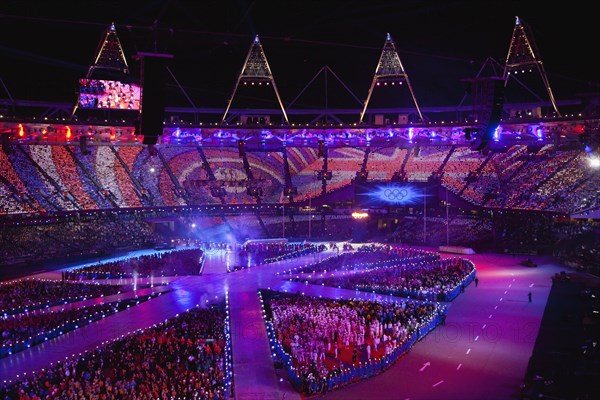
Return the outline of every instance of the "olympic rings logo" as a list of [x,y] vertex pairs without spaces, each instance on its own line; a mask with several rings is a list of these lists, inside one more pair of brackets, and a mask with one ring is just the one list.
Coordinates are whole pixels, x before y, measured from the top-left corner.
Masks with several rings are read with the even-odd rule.
[[383,195],[390,201],[401,201],[408,195],[408,191],[405,189],[395,188],[391,188],[393,189],[385,189]]

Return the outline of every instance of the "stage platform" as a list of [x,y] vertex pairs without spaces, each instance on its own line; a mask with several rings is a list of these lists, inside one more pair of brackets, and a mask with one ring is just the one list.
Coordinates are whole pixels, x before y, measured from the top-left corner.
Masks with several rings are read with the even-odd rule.
[[476,252],[471,248],[459,246],[439,246],[438,251],[448,253],[462,254],[469,255],[476,254]]

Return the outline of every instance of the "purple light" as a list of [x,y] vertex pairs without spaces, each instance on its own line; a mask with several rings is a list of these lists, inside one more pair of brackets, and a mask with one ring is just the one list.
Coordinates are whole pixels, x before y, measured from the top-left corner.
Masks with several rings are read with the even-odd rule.
[[538,139],[538,140],[542,140],[543,138],[543,131],[541,127],[538,127],[536,130],[536,135]]

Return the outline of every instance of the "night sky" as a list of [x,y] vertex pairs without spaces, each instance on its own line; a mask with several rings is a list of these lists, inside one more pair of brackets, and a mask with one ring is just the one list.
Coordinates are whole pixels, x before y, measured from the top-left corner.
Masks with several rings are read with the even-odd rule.
[[[84,77],[106,28],[114,21],[133,75],[139,75],[139,63],[131,57],[139,51],[169,53],[175,55],[169,67],[183,89],[172,79],[168,80],[168,104],[190,106],[182,92],[186,93],[197,107],[225,107],[254,36],[258,34],[285,105],[293,101],[314,77],[313,82],[295,102],[298,107],[324,106],[337,107],[358,106],[356,101],[332,74],[317,73],[327,66],[359,100],[365,99],[387,33],[391,34],[421,106],[458,105],[465,92],[464,79],[474,77],[488,56],[504,63],[517,15],[532,28],[535,41],[557,99],[571,99],[578,93],[599,92],[598,17],[587,2],[571,1],[559,6],[547,1],[349,1],[328,0],[266,1],[227,0],[115,1],[57,1],[3,0],[0,4],[0,76],[13,99],[74,102],[78,79]],[[256,107],[273,106],[256,95],[244,93],[245,99],[256,100]],[[6,97],[5,91],[0,87],[1,97]]]

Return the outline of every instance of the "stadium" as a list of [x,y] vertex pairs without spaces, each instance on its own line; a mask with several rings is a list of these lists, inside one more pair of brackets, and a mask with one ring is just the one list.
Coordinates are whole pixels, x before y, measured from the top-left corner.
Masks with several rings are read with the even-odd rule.
[[[335,399],[576,399],[597,397],[599,392],[600,160],[600,108],[597,73],[582,85],[553,73],[536,43],[536,28],[520,15],[504,21],[502,61],[486,55],[476,62],[447,58],[419,65],[409,50],[408,64],[396,38],[406,41],[406,32],[390,28],[368,46],[345,46],[337,35],[331,40],[273,33],[200,31],[174,24],[167,3],[158,15],[150,6],[135,17],[77,17],[33,16],[5,10],[6,29],[37,25],[54,33],[52,40],[65,44],[70,37],[79,45],[73,59],[34,57],[24,48],[1,48],[14,65],[0,73],[4,93],[0,98],[0,394],[3,399],[280,399],[320,397]],[[35,62],[50,65],[50,71],[26,82]],[[181,48],[201,44],[207,53],[196,59]],[[306,54],[320,45],[327,65]],[[259,5],[247,9],[243,21],[259,13]],[[80,29],[81,38],[63,26],[66,21]],[[152,26],[142,25],[142,17],[155,18]],[[300,72],[301,59],[312,66]],[[187,13],[201,12],[188,4]]]

